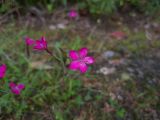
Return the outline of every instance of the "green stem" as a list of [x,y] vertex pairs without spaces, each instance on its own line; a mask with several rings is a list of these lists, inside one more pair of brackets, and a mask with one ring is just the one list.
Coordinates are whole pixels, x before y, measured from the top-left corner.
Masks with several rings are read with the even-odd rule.
[[72,93],[72,80],[69,80],[69,93]]
[[27,44],[26,47],[27,56],[30,57],[30,55],[29,46]]
[[57,50],[59,54],[61,59],[60,58],[60,63],[62,64],[63,70],[64,75],[66,72],[65,67],[65,63],[64,63],[62,54],[59,48],[56,47],[56,51]]
[[61,60],[56,56],[48,49],[46,49],[46,52],[50,54],[52,56],[58,61],[61,62]]

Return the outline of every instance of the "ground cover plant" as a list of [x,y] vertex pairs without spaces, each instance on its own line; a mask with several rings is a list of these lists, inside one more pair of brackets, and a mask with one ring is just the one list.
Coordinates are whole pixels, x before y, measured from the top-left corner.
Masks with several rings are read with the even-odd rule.
[[[107,11],[107,19],[105,15],[106,11],[103,9],[103,1],[74,1],[70,0],[66,1],[61,1],[53,5],[48,1],[42,4],[32,0],[27,3],[27,7],[22,3],[17,4],[23,5],[23,9],[12,9],[9,13],[7,9],[1,12],[0,21],[0,120],[156,120],[160,119],[160,86],[159,80],[160,76],[160,40],[160,24],[158,15],[154,16],[150,14],[147,17],[139,8],[143,4],[141,1],[133,0],[127,2],[123,0],[119,3],[121,1],[113,1],[115,5],[110,5],[111,2],[106,2],[104,6],[114,7],[110,10],[106,7]],[[126,7],[129,11],[127,14],[124,9],[115,7],[121,5]],[[110,14],[115,10],[120,10],[121,12],[114,14]],[[45,7],[47,3],[47,14]],[[160,4],[155,0],[155,4]],[[134,7],[138,4],[138,8]],[[98,6],[102,6],[100,10]],[[29,7],[33,8],[28,10]],[[43,0],[39,2],[45,2]]]
[[45,8],[47,11],[51,13],[52,12],[59,7],[63,6],[64,7],[66,8],[72,5],[72,6],[76,5],[83,15],[84,12],[85,14],[87,10],[89,12],[93,15],[97,15],[114,13],[114,12],[119,10],[126,11],[133,9],[134,10],[143,12],[147,14],[156,13],[160,8],[160,1],[158,0],[142,0],[144,1],[136,0],[38,0],[40,1],[34,0],[22,0],[24,1],[18,0],[2,0],[0,7],[0,13],[4,13],[4,12],[12,10],[14,8],[21,9],[28,9],[33,6],[37,6],[43,9]]
[[[78,74],[74,72],[69,71],[69,69],[72,70],[78,70],[82,74],[86,73],[88,69],[88,65],[93,64],[94,62],[94,58],[87,55],[89,51],[87,48],[81,48],[81,49],[77,51],[73,50],[70,50],[68,55],[71,60],[70,64],[68,64],[68,68],[66,62],[68,61],[67,58],[67,54],[58,47],[56,45],[56,48],[54,52],[54,53],[48,49],[48,44],[45,38],[46,37],[42,37],[38,40],[34,40],[28,37],[26,37],[24,41],[26,46],[26,48],[27,56],[30,57],[30,51],[29,47],[33,47],[33,49],[40,51],[44,51],[48,53],[57,63],[57,66],[54,68],[55,72],[55,79],[59,81],[50,81],[50,84],[54,86],[53,89],[49,87],[49,91],[46,89],[33,99],[37,101],[39,105],[43,103],[43,99],[38,97],[46,96],[51,97],[50,99],[51,101],[52,97],[48,95],[55,90],[58,90],[54,99],[58,102],[59,106],[61,102],[67,100],[72,99],[71,97],[75,96],[78,102],[81,102],[81,96],[76,96],[76,95],[79,90],[78,90],[81,86],[81,82],[79,76],[81,76],[78,72]],[[9,113],[15,111],[13,110],[17,111],[16,116],[17,120],[19,118],[24,110],[28,108],[26,103],[25,100],[27,100],[29,96],[25,97],[26,92],[31,92],[31,94],[34,90],[36,92],[31,84],[29,86],[29,80],[26,84],[22,83],[17,83],[17,84],[12,81],[11,81],[6,78],[3,83],[1,87],[2,96],[1,98],[2,110],[3,110]],[[15,105],[17,104],[18,106],[14,106],[9,112],[8,109],[4,107],[13,104],[8,104],[9,101],[5,101],[6,97],[9,97],[13,96],[12,101],[14,98]],[[7,65],[3,63],[0,67],[0,78],[2,79],[5,77],[7,69]],[[56,119],[63,119],[63,116],[60,115],[60,113],[56,113]],[[17,100],[22,100],[22,103],[16,103]],[[25,70],[29,72],[23,74],[29,74],[32,72],[27,70]],[[81,104],[79,103],[73,103],[73,107],[74,105],[75,104]],[[17,71],[20,71],[17,66]],[[14,81],[18,81],[15,76],[14,76],[16,80]],[[21,97],[20,95],[23,94],[25,95]],[[44,72],[42,71],[39,73],[41,74]],[[57,51],[57,55],[55,54],[56,52],[55,53],[56,50]],[[54,82],[58,82],[55,85]],[[20,93],[24,91],[24,93]],[[57,101],[56,97],[58,97]],[[39,92],[41,91],[36,91]],[[3,100],[4,97],[4,102]]]

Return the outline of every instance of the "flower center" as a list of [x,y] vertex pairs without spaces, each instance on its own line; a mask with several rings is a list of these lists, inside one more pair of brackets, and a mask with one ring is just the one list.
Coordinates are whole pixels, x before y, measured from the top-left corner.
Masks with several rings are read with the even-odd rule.
[[44,46],[41,42],[40,45],[41,47],[45,47]]

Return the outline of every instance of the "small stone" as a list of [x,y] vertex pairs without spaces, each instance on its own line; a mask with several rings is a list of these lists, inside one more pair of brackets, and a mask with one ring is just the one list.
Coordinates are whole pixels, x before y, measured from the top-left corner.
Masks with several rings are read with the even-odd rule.
[[136,71],[132,68],[128,67],[127,70],[128,72],[133,73]]
[[56,28],[56,26],[54,25],[50,25],[49,28],[51,30],[55,30]]
[[116,99],[116,95],[113,93],[109,93],[109,95],[114,101]]
[[112,60],[109,60],[109,64],[116,66],[123,64],[125,64],[125,60],[123,59],[116,59]]
[[105,75],[113,74],[115,72],[115,68],[111,68],[104,67],[100,68],[101,69],[97,72],[100,73],[101,73]]
[[121,78],[123,80],[129,80],[130,79],[130,75],[126,73],[122,73]]
[[116,53],[113,51],[109,51],[111,50],[104,52],[102,55],[105,59],[112,58],[114,57]]
[[118,94],[117,99],[122,101],[123,99],[123,98],[120,94],[119,96]]
[[101,19],[97,19],[97,23],[100,24],[101,24],[102,20],[101,22]]
[[60,24],[62,23],[58,24],[57,23],[57,28],[60,29],[65,29],[66,28],[65,24]]

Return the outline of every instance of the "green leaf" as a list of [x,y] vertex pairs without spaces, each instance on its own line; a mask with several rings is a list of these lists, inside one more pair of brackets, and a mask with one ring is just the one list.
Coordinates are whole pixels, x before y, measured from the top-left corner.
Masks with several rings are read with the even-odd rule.
[[116,113],[117,117],[122,118],[124,118],[126,112],[125,109],[122,108],[116,111]]
[[77,96],[75,100],[78,105],[83,105],[84,103],[82,98],[79,94],[79,96]]

